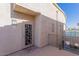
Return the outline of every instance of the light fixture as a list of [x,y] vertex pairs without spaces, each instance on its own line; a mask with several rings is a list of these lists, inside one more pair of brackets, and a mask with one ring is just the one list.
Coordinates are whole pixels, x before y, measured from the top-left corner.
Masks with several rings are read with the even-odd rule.
[[12,21],[12,25],[16,25],[17,24],[17,20],[12,18],[11,23]]

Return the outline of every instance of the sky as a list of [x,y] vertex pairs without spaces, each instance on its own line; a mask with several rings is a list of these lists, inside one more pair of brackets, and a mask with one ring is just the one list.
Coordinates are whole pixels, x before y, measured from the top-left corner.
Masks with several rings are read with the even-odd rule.
[[66,24],[67,28],[69,28],[72,27],[70,28],[77,27],[77,23],[79,23],[79,3],[58,3],[58,4],[62,10],[63,10],[67,17]]

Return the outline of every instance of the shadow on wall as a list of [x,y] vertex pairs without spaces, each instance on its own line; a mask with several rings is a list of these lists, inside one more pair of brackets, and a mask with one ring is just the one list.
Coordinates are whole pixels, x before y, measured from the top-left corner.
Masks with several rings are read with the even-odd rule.
[[[63,38],[64,30],[64,23],[58,21],[50,18],[46,16],[42,15],[41,16],[41,44],[42,44],[45,46],[47,44],[57,47],[61,46]],[[45,43],[46,44],[44,44],[44,43]]]
[[[19,23],[15,25],[9,25],[2,27],[0,27],[0,55],[5,55],[18,50],[24,47],[23,44],[24,46],[24,41],[23,43],[24,39],[23,37],[22,37],[24,33],[23,32],[23,27],[22,29],[23,23]],[[23,40],[22,41],[22,39],[23,39]]]

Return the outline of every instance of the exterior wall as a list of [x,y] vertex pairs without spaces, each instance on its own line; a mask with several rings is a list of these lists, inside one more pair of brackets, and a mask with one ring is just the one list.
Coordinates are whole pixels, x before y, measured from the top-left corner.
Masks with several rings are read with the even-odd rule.
[[[7,26],[11,24],[11,19],[10,19],[10,4],[5,4],[5,3],[0,4],[0,55],[3,55],[10,50],[8,50],[8,47],[7,47],[8,45],[10,45],[10,42],[6,42],[6,41],[9,41],[10,38],[8,38],[10,34],[9,31],[11,31],[9,28],[7,29],[7,27],[5,27],[5,24]],[[7,51],[6,50],[7,49]],[[9,29],[9,30],[8,30]],[[9,43],[9,44],[8,44]],[[7,46],[6,45],[7,45]]]
[[[29,9],[30,9],[37,12],[41,13],[41,14],[53,19],[56,20],[56,12],[58,9],[51,3],[26,3],[28,4],[24,3],[23,4],[21,3],[17,3],[17,4]],[[62,22],[64,21],[63,19]],[[38,7],[39,5],[39,9]],[[52,12],[52,13],[51,14],[51,12]],[[59,11],[59,13],[60,13],[60,12]],[[62,15],[62,17],[63,17],[63,16]]]
[[[51,18],[49,18],[43,15],[41,15],[41,47],[45,46],[51,43],[49,42],[51,40],[52,43],[54,43],[54,42],[56,43],[55,40],[56,37],[54,38],[54,37],[50,38],[49,36],[51,35],[54,36],[56,32],[55,30],[56,24],[54,20],[52,20]],[[54,24],[54,25],[53,24]],[[53,25],[53,26],[52,25]],[[54,30],[54,31],[53,30]],[[52,41],[53,40],[53,41]]]
[[35,22],[35,34],[34,45],[37,47],[42,47],[40,46],[41,42],[41,39],[40,41],[41,37],[41,15],[40,15],[36,17]]
[[[34,22],[34,17],[27,15],[22,14],[13,12],[12,8],[11,10],[11,5],[6,3],[4,4],[0,4],[0,16],[1,14],[0,20],[1,18],[0,23],[0,55],[6,55],[11,53],[22,49],[28,47],[26,46],[25,45],[25,32],[24,29],[25,31],[24,24],[30,23],[31,24],[35,23]],[[12,19],[14,19],[18,22],[14,25],[12,25]]]
[[[35,38],[36,41],[38,41],[36,42],[37,44],[36,45],[38,45],[38,47],[42,47],[47,45],[49,44],[56,47],[58,47],[58,45],[60,45],[61,42],[63,37],[63,23],[60,22],[57,22],[57,21],[43,15],[40,15],[40,17],[38,16],[38,18],[36,20],[40,20],[38,22],[35,22],[38,23],[36,25],[38,25],[36,28],[36,31],[37,31],[35,36],[38,38]],[[36,36],[38,34],[38,36]],[[38,19],[39,18],[39,19]],[[39,26],[39,27],[38,26]],[[38,27],[38,28],[37,27]],[[38,33],[37,32],[38,32]]]
[[[36,35],[35,40],[36,44],[34,44],[39,46],[40,47],[44,46],[49,43],[46,41],[50,41],[51,44],[55,46],[57,45],[55,44],[60,44],[60,42],[61,42],[63,37],[61,36],[63,36],[64,26],[66,22],[65,19],[64,14],[60,11],[51,3],[35,3],[37,4],[33,3],[26,3],[28,4],[24,3],[18,3],[18,5],[19,5],[32,10],[37,12],[41,13],[41,16],[38,16],[36,19],[36,24],[35,24],[37,29],[36,30],[35,34],[36,32],[35,37]],[[54,25],[55,29],[54,27],[55,31],[54,33],[52,32],[51,31],[52,27],[51,29],[51,26],[53,23],[55,26]],[[50,40],[46,38],[48,38],[48,33],[50,35],[51,33],[51,39]],[[58,11],[58,18],[57,16],[57,12],[55,11]],[[38,36],[37,34],[38,31]],[[39,9],[38,7],[39,5]],[[52,39],[53,38],[55,39]]]
[[[36,17],[36,18],[32,16],[28,15],[26,15],[18,13],[13,12],[13,11],[10,4],[0,4],[0,16],[1,14],[0,20],[1,18],[0,23],[0,55],[4,55],[17,51],[26,47],[24,43],[25,43],[24,38],[24,33],[25,35],[24,30],[24,24],[29,23],[33,24],[34,28],[33,26],[34,29],[33,30],[34,33],[32,34],[35,34],[33,40],[34,38],[34,42],[35,46],[40,47],[42,47],[50,43],[51,45],[53,42],[53,45],[57,46],[55,45],[56,41],[56,32],[60,29],[56,30],[57,29],[56,26],[59,26],[55,23],[57,22],[64,23],[64,19],[65,20],[63,15],[60,11],[59,13],[59,17],[58,15],[59,21],[56,20],[56,12],[58,9],[54,6],[51,4],[45,4],[39,3],[41,4],[37,3],[39,4],[24,4],[26,3],[22,4],[18,3],[18,5],[20,5],[32,10],[38,12],[42,14]],[[12,19],[16,19],[17,21],[17,25],[12,25]],[[50,25],[54,24],[54,30],[56,31],[52,32],[52,26]],[[52,34],[52,35],[49,39],[49,35]],[[61,26],[62,28],[64,27],[62,26]],[[39,5],[39,9],[38,7]]]
[[11,24],[10,13],[10,4],[5,3],[7,4],[4,3],[0,3],[0,20],[1,18],[0,23],[0,27],[7,25],[10,25]]

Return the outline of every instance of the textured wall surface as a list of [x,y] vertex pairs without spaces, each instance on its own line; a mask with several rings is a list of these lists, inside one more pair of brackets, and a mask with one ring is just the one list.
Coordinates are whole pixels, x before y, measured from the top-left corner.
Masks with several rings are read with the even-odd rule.
[[[53,45],[54,46],[56,46],[56,38],[58,35],[58,41],[59,39],[58,43],[62,37],[62,33],[61,33],[63,30],[63,24],[65,23],[65,19],[63,15],[59,10],[59,12],[58,21],[56,18],[56,14],[57,8],[51,4],[17,4],[23,6],[27,8],[40,13],[41,14],[36,17],[36,18],[30,15],[25,15],[17,12],[13,12],[12,7],[11,9],[11,4],[0,4],[0,17],[1,15],[0,20],[1,18],[0,23],[0,55],[4,55],[20,50],[26,47],[25,44],[25,36],[24,36],[25,34],[24,29],[25,31],[24,26],[24,24],[29,24],[29,23],[33,25],[33,31],[34,37],[33,35],[34,45],[38,47],[42,47],[48,44],[49,43]],[[12,20],[16,20],[17,21],[15,25],[12,25]],[[50,39],[49,36],[49,35],[51,35]],[[58,25],[56,24],[57,22],[58,24]],[[56,27],[57,25],[58,27],[58,28]]]

